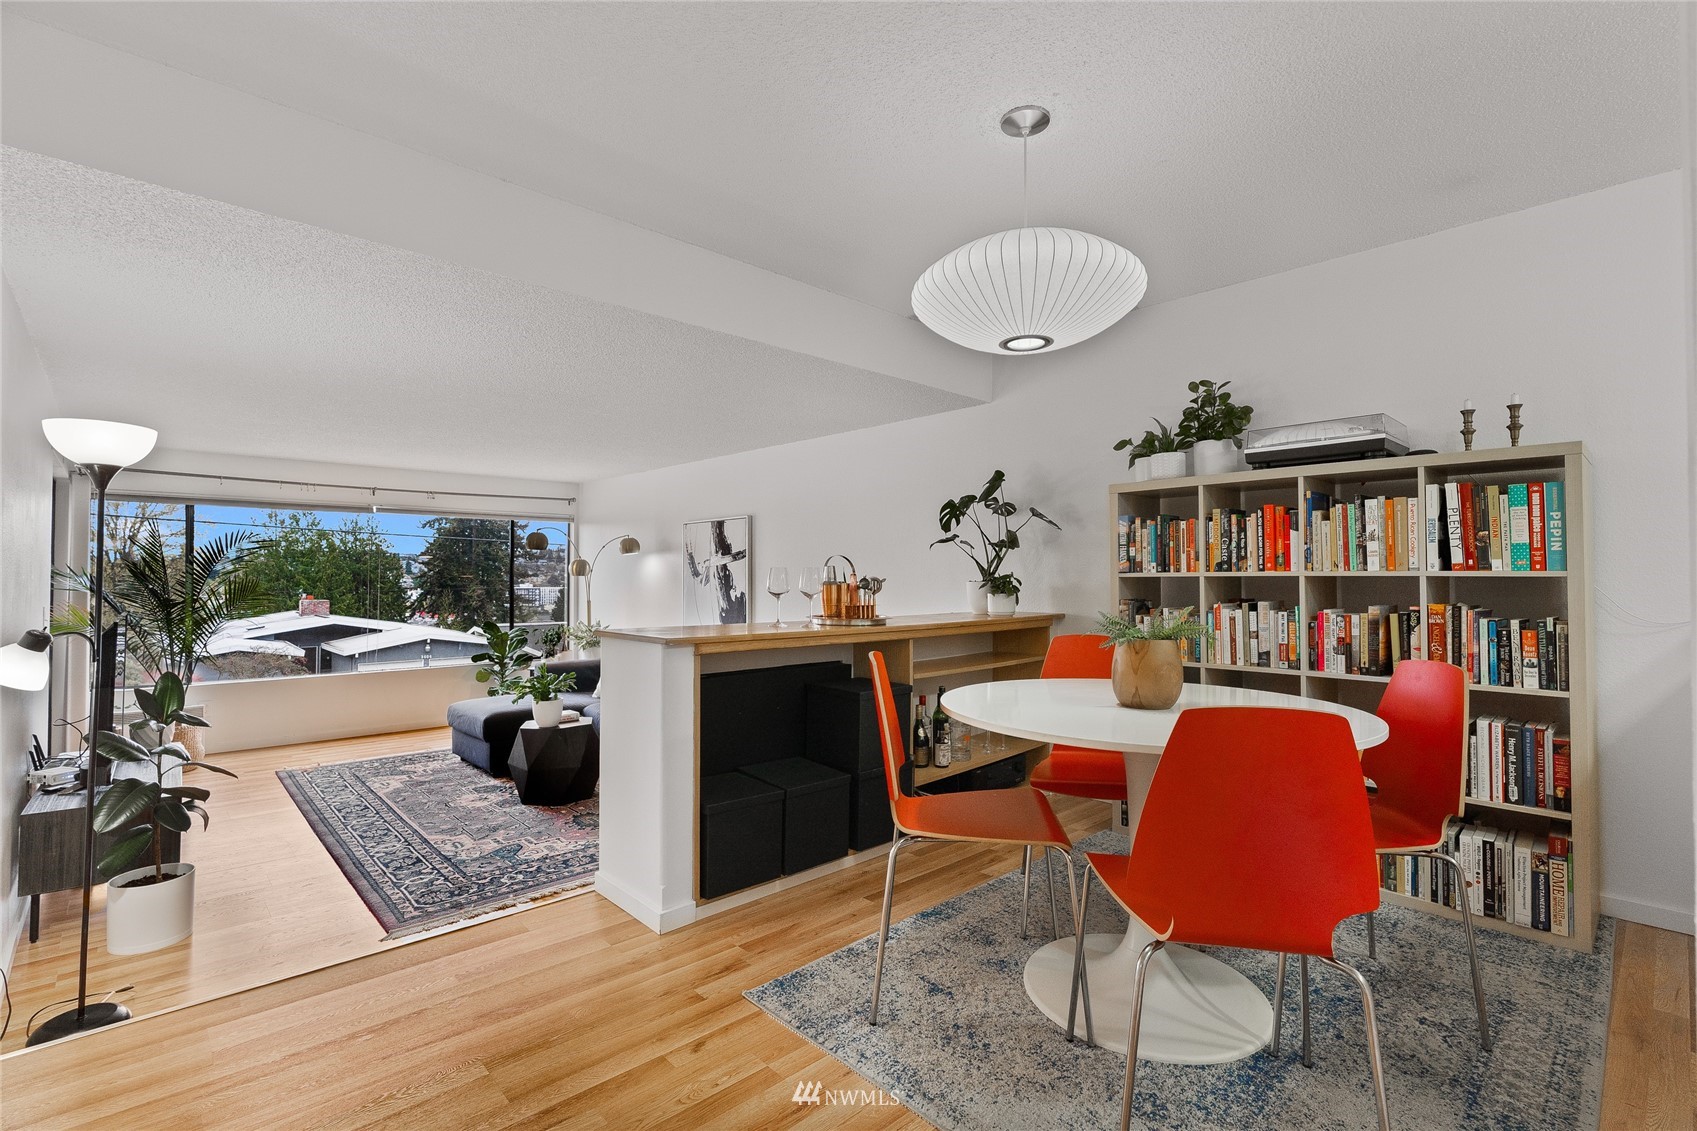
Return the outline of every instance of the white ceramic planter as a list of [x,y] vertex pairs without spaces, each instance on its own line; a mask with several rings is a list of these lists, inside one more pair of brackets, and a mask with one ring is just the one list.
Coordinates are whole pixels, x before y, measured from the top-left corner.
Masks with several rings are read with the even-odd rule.
[[558,699],[546,701],[533,701],[532,712],[534,720],[538,727],[546,728],[560,726],[563,710],[563,702]]
[[1197,475],[1221,475],[1241,470],[1246,466],[1240,450],[1233,440],[1198,441],[1192,448],[1194,468]]
[[1138,463],[1148,463],[1150,467],[1149,479],[1154,480],[1181,477],[1189,475],[1189,451],[1159,453],[1144,457]]
[[990,595],[981,582],[968,582],[968,590],[969,612],[982,615],[988,612],[988,603]]
[[1013,595],[996,594],[992,593],[987,595],[987,611],[990,616],[1005,616],[1014,614],[1017,607],[1017,597]]
[[1151,466],[1148,457],[1141,457],[1131,464],[1130,471],[1130,478],[1132,482],[1140,482],[1147,481],[1150,477],[1150,470]]
[[171,878],[162,883],[135,887],[125,887],[126,882],[154,873],[152,865],[129,870],[113,878],[108,884],[106,902],[107,952],[118,955],[139,954],[164,948],[188,938],[193,928],[195,878],[192,863],[164,864],[164,870]]

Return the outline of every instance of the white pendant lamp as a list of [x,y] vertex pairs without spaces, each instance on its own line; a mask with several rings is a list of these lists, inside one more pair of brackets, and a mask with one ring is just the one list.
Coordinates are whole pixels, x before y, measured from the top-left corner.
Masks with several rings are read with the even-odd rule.
[[[1093,234],[1066,228],[1024,226],[981,237],[945,255],[922,275],[913,288],[911,303],[915,315],[935,333],[968,348],[999,355],[1053,351],[1092,337],[1130,313],[1146,292],[1147,273],[1137,257],[1121,246]],[[1022,139],[1022,146],[1051,123],[1048,111],[1038,106],[1023,106],[1007,112],[1000,121],[1003,132]]]

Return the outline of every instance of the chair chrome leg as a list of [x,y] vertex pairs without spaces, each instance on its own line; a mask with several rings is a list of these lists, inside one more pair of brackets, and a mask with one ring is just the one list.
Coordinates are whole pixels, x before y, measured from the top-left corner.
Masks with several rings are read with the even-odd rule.
[[1320,961],[1352,978],[1356,984],[1361,994],[1365,1016],[1370,1064],[1375,1090],[1380,1131],[1390,1131],[1390,1123],[1382,1062],[1376,1024],[1375,1006],[1369,983],[1359,971],[1334,959],[1321,958]]
[[[1067,1032],[1069,1041],[1075,1039],[1076,1023],[1079,996],[1082,990],[1085,996],[1086,1028],[1086,1044],[1093,1044],[1093,1029],[1090,1018],[1087,981],[1085,977],[1084,946],[1084,933],[1081,927],[1075,931],[1074,962],[1071,980]],[[1082,924],[1087,908],[1090,885],[1090,871],[1087,865],[1085,872],[1077,919],[1078,924]],[[1069,879],[1071,874],[1069,865]]]
[[889,853],[882,907],[880,929],[875,961],[875,968],[872,989],[869,1023],[876,1026],[881,986],[881,976],[890,924],[898,853],[901,848],[917,838],[903,835],[895,840]]
[[1368,958],[1376,958],[1375,912],[1369,912],[1366,916],[1368,951]]
[[1452,855],[1445,853],[1429,853],[1430,858],[1442,861],[1452,872],[1456,889],[1460,894],[1459,904],[1461,908],[1471,970],[1481,1045],[1485,1051],[1490,1051],[1492,1044],[1489,1030],[1484,989],[1477,955],[1473,920],[1465,888],[1465,880],[1459,862]]
[[1052,937],[1056,940],[1060,939],[1058,924],[1058,916],[1056,898],[1056,887],[1053,872],[1051,851],[1046,850],[1044,856],[1044,864],[1051,914]]
[[1275,981],[1275,987],[1272,1005],[1273,1019],[1272,1033],[1268,1046],[1270,1054],[1275,1057],[1279,1055],[1282,1024],[1282,1013],[1288,955],[1281,952],[1278,956]]
[[1164,945],[1163,941],[1155,938],[1140,951],[1135,968],[1134,985],[1127,1049],[1127,1064],[1121,1108],[1121,1131],[1130,1131],[1141,1013],[1145,982],[1148,967],[1154,956]]
[[1021,937],[1028,937],[1029,893],[1033,855],[1032,845],[1026,845],[1024,849],[1023,863]]
[[1309,1001],[1309,956],[1303,954],[1300,961],[1300,1012],[1302,1036],[1302,1062],[1305,1067],[1313,1068],[1311,1051]]

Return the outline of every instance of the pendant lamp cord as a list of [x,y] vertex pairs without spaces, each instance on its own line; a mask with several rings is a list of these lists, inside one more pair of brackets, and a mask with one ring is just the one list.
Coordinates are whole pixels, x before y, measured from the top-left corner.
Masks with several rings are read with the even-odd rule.
[[1029,187],[1029,164],[1028,160],[1029,144],[1029,133],[1022,133],[1022,227],[1029,227],[1028,191]]

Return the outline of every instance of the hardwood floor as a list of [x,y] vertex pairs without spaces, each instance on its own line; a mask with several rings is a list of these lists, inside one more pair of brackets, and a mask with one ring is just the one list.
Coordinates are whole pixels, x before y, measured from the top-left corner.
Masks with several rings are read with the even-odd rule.
[[[818,1080],[827,1088],[862,1088],[865,1082],[744,1000],[741,992],[876,930],[883,864],[875,861],[659,937],[592,893],[375,954],[0,1061],[0,1123],[9,1128],[361,1128],[450,1129],[810,1127],[921,1128],[924,1122],[901,1107],[804,1107],[791,1102],[797,1082]],[[1697,1130],[1690,937],[1630,924],[1620,925],[1602,1127]],[[162,965],[143,974],[137,958],[103,967],[93,983],[170,981],[178,993],[242,978],[241,948],[254,947],[252,970],[312,964],[295,940],[318,937],[350,954],[368,952],[380,930],[350,890],[351,910],[319,888],[317,871],[303,874],[317,893],[288,911],[291,932],[265,931],[262,903],[248,893],[247,913],[229,912],[225,942],[195,941],[203,955],[176,972]],[[927,845],[905,858],[895,912],[910,915],[1017,865],[1018,852],[991,847]],[[261,814],[255,799],[253,856],[298,854],[283,814]],[[296,753],[270,751],[227,759],[259,779],[277,766],[309,764]],[[1101,828],[1101,806],[1069,801],[1057,807],[1075,836]],[[311,760],[367,756],[385,748],[336,744]],[[392,751],[429,745],[432,731],[393,737]],[[168,994],[150,984],[148,1001],[168,1001]],[[326,856],[327,876],[347,886]],[[361,942],[359,915],[372,926]]]

